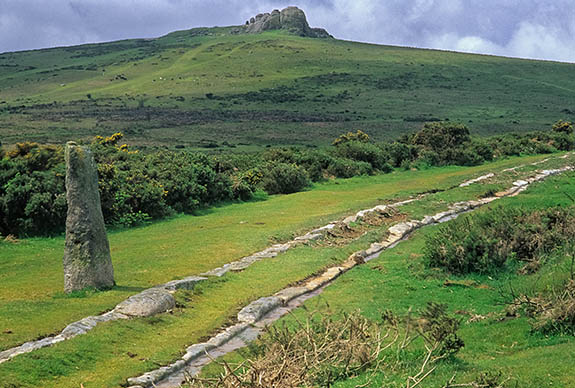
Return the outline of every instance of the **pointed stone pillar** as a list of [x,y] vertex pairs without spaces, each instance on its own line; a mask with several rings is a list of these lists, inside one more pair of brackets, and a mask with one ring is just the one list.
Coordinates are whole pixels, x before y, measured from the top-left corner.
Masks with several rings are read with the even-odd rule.
[[80,146],[73,142],[68,142],[65,149],[66,171],[66,191],[68,208],[66,223],[66,237],[65,252],[63,261],[64,266],[65,293],[90,287],[99,288],[108,288],[114,286],[114,275],[109,246],[104,223],[98,187],[97,165],[89,148]]

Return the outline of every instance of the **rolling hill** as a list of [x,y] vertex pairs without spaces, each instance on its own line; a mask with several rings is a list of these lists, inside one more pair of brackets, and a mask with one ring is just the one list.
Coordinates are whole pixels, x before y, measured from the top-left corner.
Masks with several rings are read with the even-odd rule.
[[302,37],[280,30],[251,34],[243,33],[242,27],[218,27],[178,31],[156,39],[140,39],[0,54],[0,139],[5,145],[21,141],[58,142],[123,131],[131,144],[246,149],[269,145],[320,145],[328,143],[343,131],[361,128],[377,140],[391,139],[420,127],[423,122],[441,120],[459,121],[468,125],[475,134],[485,135],[510,131],[525,131],[546,128],[558,119],[575,119],[575,64],[527,60],[367,44],[339,40]]

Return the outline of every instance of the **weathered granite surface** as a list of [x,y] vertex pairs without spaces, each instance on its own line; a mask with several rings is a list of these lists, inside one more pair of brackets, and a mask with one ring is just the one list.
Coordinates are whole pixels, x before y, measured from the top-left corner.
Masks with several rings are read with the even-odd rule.
[[114,311],[132,317],[147,317],[162,313],[172,309],[175,307],[175,300],[171,293],[165,289],[161,288],[152,288],[130,297],[116,306]]
[[110,250],[105,228],[98,187],[98,178],[97,167],[92,154],[89,148],[80,146],[73,142],[68,142],[65,149],[66,171],[66,193],[68,206],[66,224],[66,235],[65,252],[63,261],[64,270],[65,292],[71,292],[89,287],[100,288],[108,288],[114,286],[114,272],[111,259]]
[[305,13],[301,9],[292,6],[281,10],[274,10],[270,13],[262,13],[257,15],[246,22],[245,33],[260,33],[264,31],[275,30],[284,30],[299,36],[317,38],[331,38],[332,36],[325,30],[321,28],[311,28],[308,23]]

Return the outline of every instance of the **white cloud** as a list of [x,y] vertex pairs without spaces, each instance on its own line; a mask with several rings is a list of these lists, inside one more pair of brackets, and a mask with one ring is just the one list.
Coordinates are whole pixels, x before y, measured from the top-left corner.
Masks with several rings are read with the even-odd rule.
[[526,58],[552,60],[570,62],[575,62],[575,40],[571,39],[565,32],[555,28],[527,22],[522,22],[506,44],[499,45],[489,40],[476,36],[465,36],[461,37],[455,34],[446,34],[431,38],[424,44],[426,47],[457,51],[498,55]]
[[[523,22],[513,36],[507,47],[507,51],[516,56],[541,59],[552,59],[562,61],[570,61],[575,62],[575,40],[573,34],[565,31],[559,30],[558,28]],[[571,32],[575,32],[574,28]]]
[[484,0],[480,1],[448,0],[209,0],[49,0],[0,0],[0,51],[35,48],[103,41],[135,37],[154,37],[176,30],[202,26],[243,24],[245,20],[259,12],[267,12],[290,5],[296,5],[305,10],[312,26],[325,28],[337,38],[385,44],[401,45],[575,62],[575,0]]
[[436,48],[440,49],[473,53],[481,53],[499,55],[503,54],[503,49],[499,46],[488,40],[475,36],[470,36],[460,37],[454,34],[446,34],[432,38],[424,45],[430,48]]

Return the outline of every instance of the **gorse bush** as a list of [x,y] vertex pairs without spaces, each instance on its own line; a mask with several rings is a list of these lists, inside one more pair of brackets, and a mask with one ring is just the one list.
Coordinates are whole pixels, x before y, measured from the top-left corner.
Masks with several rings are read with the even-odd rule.
[[366,175],[370,175],[374,172],[373,168],[369,163],[365,162],[351,160],[347,159],[339,158],[333,160],[329,165],[326,171],[329,175],[339,178],[350,178],[355,176]]
[[405,145],[403,149],[396,147],[387,147],[388,150],[396,149],[391,158],[393,165],[397,167],[406,163],[411,163],[416,166],[439,166],[452,164],[470,166],[493,160],[495,157],[516,156],[524,154],[543,154],[561,151],[567,151],[575,149],[575,139],[569,123],[559,122],[549,131],[518,134],[513,133],[495,136],[484,139],[475,139],[471,137],[469,129],[465,125],[449,122],[433,122],[424,124],[422,129],[414,134],[403,136],[398,143]]
[[[391,172],[393,167],[412,168],[423,168],[453,164],[471,166],[499,157],[573,150],[575,142],[571,123],[560,121],[549,131],[524,134],[509,134],[483,139],[472,139],[465,125],[448,122],[426,123],[418,133],[404,136],[396,142],[375,144],[363,131],[350,132],[342,135],[334,141],[334,146],[323,149],[275,148],[248,154],[228,153],[215,156],[183,151],[162,151],[140,152],[123,143],[123,134],[118,132],[106,137],[97,136],[91,144],[98,166],[103,215],[108,224],[129,226],[177,213],[192,213],[200,208],[231,200],[250,200],[255,194],[264,190],[269,194],[292,193],[308,187],[311,183],[334,177],[342,178]],[[0,234],[29,235],[56,234],[63,232],[66,213],[64,156],[63,147],[26,142],[5,150],[0,150]]]
[[[161,218],[176,212],[192,212],[204,206],[238,198],[249,199],[251,192],[234,191],[231,175],[216,172],[217,161],[204,155],[162,151],[144,155],[119,142],[123,136],[118,133],[107,138],[97,137],[91,145],[98,167],[100,195],[104,217],[107,224],[129,226],[139,224],[148,220]],[[67,208],[65,194],[65,170],[62,147],[24,143],[18,145],[0,161],[0,235],[51,235],[61,233],[64,229]]]
[[63,153],[61,147],[47,146],[41,146],[35,143],[22,143],[15,146],[14,150],[8,152],[0,162],[0,235],[29,235],[51,233],[60,233],[63,229],[67,209],[65,195],[65,171],[63,163]]
[[562,120],[559,120],[552,126],[552,130],[555,132],[567,134],[572,134],[574,130],[573,123]]
[[520,209],[500,207],[489,211],[462,217],[441,226],[437,232],[427,237],[425,248],[425,259],[429,267],[443,268],[455,274],[482,273],[492,273],[505,267],[510,261],[523,264],[525,270],[536,270],[545,256],[566,243],[575,237],[575,208],[553,208],[544,210],[530,211]]
[[424,124],[423,128],[411,137],[411,143],[433,151],[439,154],[459,147],[471,141],[470,132],[468,128],[462,124],[447,122],[433,122]]
[[206,156],[182,152],[161,151],[145,155],[130,151],[128,147],[123,145],[118,147],[113,144],[99,142],[92,145],[99,168],[100,188],[104,217],[108,223],[124,225],[133,223],[124,220],[143,220],[147,217],[153,219],[161,218],[174,212],[190,213],[202,207],[219,202],[233,199],[232,180],[226,174],[220,174],[215,171],[215,162]]
[[374,144],[357,141],[354,140],[339,144],[336,149],[335,153],[340,157],[356,161],[369,163],[374,170],[378,170],[384,172],[389,172],[393,169],[389,163],[390,155],[381,148]]
[[340,135],[339,137],[334,140],[333,145],[337,146],[352,141],[356,142],[369,143],[370,141],[369,135],[368,135],[364,132],[360,130],[358,130],[354,133],[355,132],[349,132],[345,134]]
[[263,176],[263,186],[269,194],[287,194],[300,191],[310,185],[310,180],[304,168],[295,164],[281,163],[270,164]]

